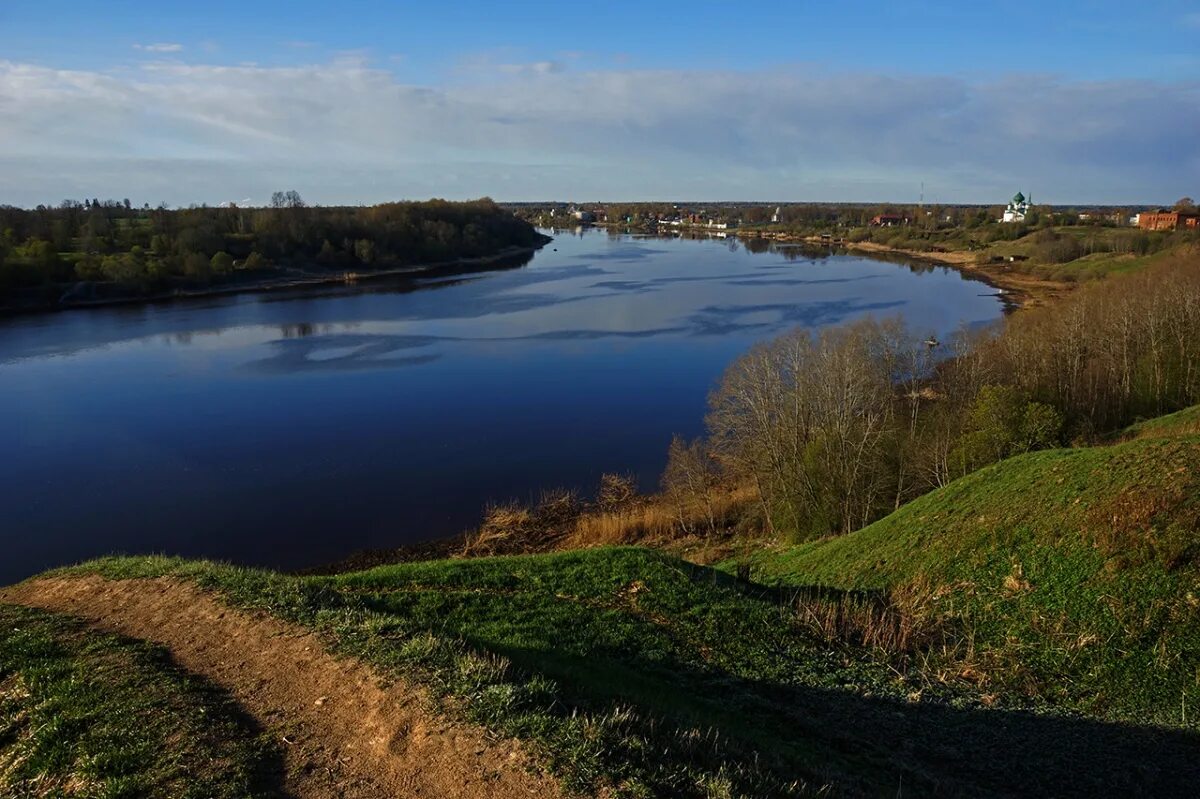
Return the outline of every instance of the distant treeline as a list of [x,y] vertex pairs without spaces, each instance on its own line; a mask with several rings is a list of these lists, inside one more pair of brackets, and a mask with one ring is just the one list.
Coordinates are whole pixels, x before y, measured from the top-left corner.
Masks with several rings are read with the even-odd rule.
[[175,210],[134,206],[128,201],[66,201],[58,206],[29,209],[0,206],[0,300],[13,293],[88,281],[117,284],[134,292],[151,292],[177,285],[201,285],[247,273],[289,269],[309,271],[356,269],[370,270],[494,254],[510,247],[531,247],[544,240],[531,226],[486,198],[469,202],[396,202],[367,207],[308,207],[295,192],[278,192],[269,208],[199,207]]
[[[717,222],[736,223],[749,228],[767,228],[779,231],[814,232],[818,230],[866,228],[876,216],[895,216],[903,220],[903,226],[929,230],[994,226],[1017,238],[1041,226],[1123,226],[1133,211],[1131,207],[1095,209],[1037,206],[1031,209],[1023,225],[997,225],[1005,204],[985,206],[968,205],[869,203],[786,203],[777,205],[760,203],[718,203],[621,202],[613,203],[581,204],[578,208],[596,214],[600,221],[637,227],[655,220],[694,216]],[[512,206],[518,215],[542,222],[560,221],[568,226],[573,221],[562,204],[521,204]],[[552,208],[556,213],[555,218],[548,217]]]

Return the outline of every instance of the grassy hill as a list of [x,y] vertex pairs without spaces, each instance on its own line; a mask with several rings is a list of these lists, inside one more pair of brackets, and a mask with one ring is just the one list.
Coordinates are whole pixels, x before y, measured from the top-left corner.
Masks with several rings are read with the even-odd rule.
[[1200,436],[1171,434],[1194,429],[1197,408],[1131,429],[1134,439],[1114,446],[1037,452],[995,464],[917,500],[879,522],[850,535],[758,555],[752,560],[755,578],[777,584],[879,589],[901,595],[921,586],[930,600],[923,612],[955,628],[959,650],[940,667],[965,673],[986,690],[1021,693],[1102,717],[1195,727],[1200,719]]

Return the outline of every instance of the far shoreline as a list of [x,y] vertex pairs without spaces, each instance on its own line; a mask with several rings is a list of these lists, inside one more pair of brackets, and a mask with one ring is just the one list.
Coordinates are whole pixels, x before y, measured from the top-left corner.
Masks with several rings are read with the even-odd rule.
[[343,270],[326,274],[303,273],[283,274],[248,282],[234,282],[188,289],[178,289],[150,294],[0,306],[0,318],[119,306],[148,305],[214,297],[262,293],[331,285],[348,285],[397,277],[420,278],[488,271],[500,262],[532,255],[554,240],[546,235],[539,244],[523,247],[511,246],[487,255],[416,264],[378,270]]
[[842,240],[834,242],[819,236],[751,231],[744,234],[733,230],[730,234],[742,238],[757,238],[777,242],[797,242],[816,246],[840,248],[848,251],[880,256],[891,255],[953,268],[998,290],[1005,312],[1044,306],[1060,297],[1072,288],[1070,283],[1048,280],[1002,267],[1002,271],[991,270],[976,261],[974,253],[962,251],[921,251],[894,247],[869,241],[857,242]]
[[[1012,270],[1000,263],[996,271],[976,261],[975,253],[963,251],[921,251],[894,247],[869,241],[853,242],[842,239],[833,240],[819,236],[782,232],[731,229],[723,232],[729,237],[745,240],[758,239],[773,242],[803,244],[826,248],[836,248],[868,255],[883,256],[891,255],[955,269],[997,290],[1005,313],[1048,305],[1073,288],[1071,283],[1044,279],[1033,275]],[[591,223],[598,228],[623,228],[618,223]],[[683,229],[683,231],[703,235],[709,232],[703,229]]]
[[[1070,284],[1048,280],[1010,270],[999,272],[988,270],[974,260],[974,254],[966,252],[927,252],[897,248],[872,242],[843,242],[840,246],[850,251],[878,254],[893,254],[950,267],[972,276],[1001,292],[1000,296],[1007,311],[1041,306],[1070,290]],[[819,243],[819,239],[808,238],[808,242]]]

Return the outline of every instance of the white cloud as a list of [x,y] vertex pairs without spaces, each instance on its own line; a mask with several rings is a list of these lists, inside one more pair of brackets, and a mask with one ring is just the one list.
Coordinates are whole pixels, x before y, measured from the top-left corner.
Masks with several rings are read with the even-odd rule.
[[134,44],[133,49],[155,53],[175,53],[184,50],[183,45],[176,43],[154,43],[152,44]]
[[832,73],[805,66],[759,72],[614,70],[569,72],[552,62],[518,65],[478,64],[452,84],[436,87],[406,84],[360,57],[344,57],[328,63],[297,67],[221,66],[160,62],[114,73],[71,71],[0,61],[0,202],[37,203],[73,196],[109,194],[181,203],[267,195],[275,188],[293,188],[317,202],[371,202],[398,197],[441,196],[658,198],[911,199],[921,179],[941,201],[986,201],[1022,188],[1047,201],[1157,202],[1197,191],[1200,165],[1192,137],[1200,127],[1200,83],[1066,81],[1030,74],[985,83],[938,76]]

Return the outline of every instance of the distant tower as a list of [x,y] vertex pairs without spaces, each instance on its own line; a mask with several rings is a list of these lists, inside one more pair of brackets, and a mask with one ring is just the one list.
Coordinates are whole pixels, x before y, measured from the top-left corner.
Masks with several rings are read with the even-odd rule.
[[1024,222],[1030,209],[1030,201],[1019,191],[1008,204],[1000,221],[1005,223]]
[[924,183],[922,180],[920,189],[919,208],[923,208],[924,187]]

